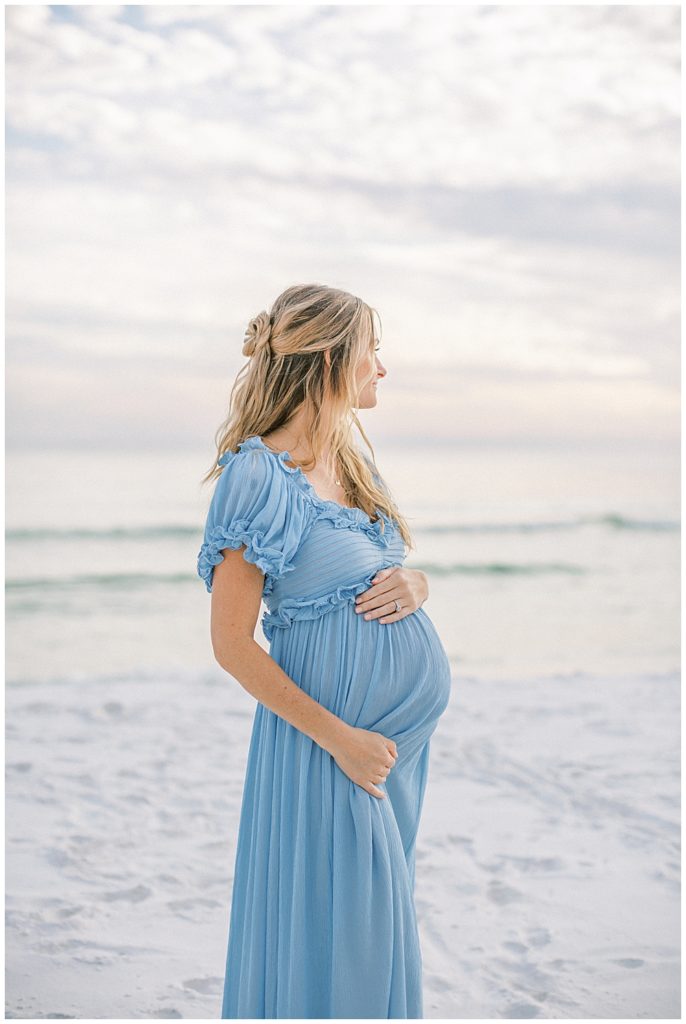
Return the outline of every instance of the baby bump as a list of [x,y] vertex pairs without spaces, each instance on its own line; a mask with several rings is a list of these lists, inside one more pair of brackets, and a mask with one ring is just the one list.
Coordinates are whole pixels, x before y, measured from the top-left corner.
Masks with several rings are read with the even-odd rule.
[[450,664],[435,627],[426,612],[421,608],[395,623],[380,623],[377,619],[366,620],[354,611],[354,602],[349,601],[315,620],[296,620],[288,628],[275,630],[270,653],[292,679],[307,693],[349,724],[381,732],[401,745],[421,745],[430,736],[449,701],[451,684]]

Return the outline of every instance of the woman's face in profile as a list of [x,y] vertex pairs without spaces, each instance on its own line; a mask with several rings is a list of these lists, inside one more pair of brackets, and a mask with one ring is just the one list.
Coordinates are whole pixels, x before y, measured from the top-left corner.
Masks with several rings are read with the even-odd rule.
[[360,389],[358,399],[357,408],[371,408],[377,405],[377,382],[386,375],[387,371],[380,359],[376,350],[379,343],[376,339],[373,347],[359,361],[356,370],[356,380]]

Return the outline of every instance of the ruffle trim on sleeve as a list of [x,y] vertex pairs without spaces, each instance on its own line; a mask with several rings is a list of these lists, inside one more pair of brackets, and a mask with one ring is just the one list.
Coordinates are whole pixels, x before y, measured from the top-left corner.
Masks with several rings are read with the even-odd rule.
[[211,530],[207,539],[202,545],[198,555],[197,572],[204,580],[208,593],[212,590],[211,579],[214,567],[224,561],[224,556],[220,553],[224,548],[237,549],[246,544],[244,558],[258,567],[265,574],[264,597],[271,593],[275,579],[296,568],[284,552],[264,544],[264,535],[262,531],[252,529],[248,520],[238,520],[229,528],[219,525]]
[[264,634],[268,641],[272,641],[274,628],[287,628],[296,620],[310,620],[319,618],[348,602],[353,601],[356,596],[371,586],[371,581],[380,570],[393,566],[401,567],[401,563],[387,561],[371,570],[361,581],[354,584],[339,587],[328,594],[317,598],[287,599],[281,601],[277,610],[264,612],[261,622]]

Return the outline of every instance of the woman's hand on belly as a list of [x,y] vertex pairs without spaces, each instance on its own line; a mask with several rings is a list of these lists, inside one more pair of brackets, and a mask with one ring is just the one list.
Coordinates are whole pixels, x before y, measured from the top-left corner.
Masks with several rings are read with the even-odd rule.
[[[355,600],[355,613],[363,614],[365,619],[377,618],[383,624],[397,621],[416,611],[425,602],[429,592],[427,575],[421,570],[402,567],[390,567],[379,571],[373,580],[373,585],[366,591],[357,596]],[[400,602],[401,607],[399,611],[395,610],[395,600]]]

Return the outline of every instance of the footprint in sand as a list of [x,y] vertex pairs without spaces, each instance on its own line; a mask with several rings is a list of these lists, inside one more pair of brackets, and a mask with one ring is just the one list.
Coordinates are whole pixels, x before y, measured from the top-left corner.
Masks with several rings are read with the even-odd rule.
[[223,983],[223,979],[218,977],[208,977],[204,978],[184,980],[183,986],[201,994],[213,995],[218,993]]
[[144,885],[139,885],[135,887],[127,890],[122,890],[105,893],[104,897],[107,901],[124,900],[132,902],[139,902],[147,898],[152,894],[152,890],[148,887]]
[[489,886],[488,891],[488,896],[490,900],[499,905],[506,905],[523,899],[523,893],[509,886],[497,881],[492,881]]
[[509,1018],[518,1019],[535,1018],[541,1016],[541,1009],[532,1004],[523,1002],[516,1003],[508,1007],[503,1014],[504,1017]]
[[425,981],[427,990],[437,993],[440,992],[451,992],[454,988],[454,984],[453,980],[440,976],[441,975],[426,972]]
[[520,954],[524,954],[528,952],[528,946],[522,943],[515,941],[506,941],[502,943],[503,948],[504,948],[511,952]]
[[551,935],[549,930],[545,927],[537,927],[530,930],[527,934],[527,938],[530,944],[534,946],[539,947],[549,944],[551,941]]

